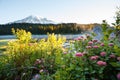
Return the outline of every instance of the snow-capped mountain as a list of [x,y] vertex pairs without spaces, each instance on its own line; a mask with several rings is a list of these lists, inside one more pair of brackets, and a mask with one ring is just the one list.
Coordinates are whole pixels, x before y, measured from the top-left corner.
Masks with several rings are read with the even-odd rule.
[[44,24],[56,24],[54,21],[50,20],[46,19],[48,18],[43,18],[36,16],[30,15],[32,16],[29,16],[23,19],[12,22],[15,23],[31,23]]

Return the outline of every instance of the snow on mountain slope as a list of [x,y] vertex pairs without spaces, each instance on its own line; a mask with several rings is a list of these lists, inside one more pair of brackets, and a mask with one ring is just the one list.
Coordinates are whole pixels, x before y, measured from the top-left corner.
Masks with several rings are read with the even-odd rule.
[[33,23],[46,24],[56,24],[54,21],[50,20],[46,19],[48,18],[43,18],[36,16],[30,15],[32,16],[29,16],[23,19],[12,22],[15,23]]

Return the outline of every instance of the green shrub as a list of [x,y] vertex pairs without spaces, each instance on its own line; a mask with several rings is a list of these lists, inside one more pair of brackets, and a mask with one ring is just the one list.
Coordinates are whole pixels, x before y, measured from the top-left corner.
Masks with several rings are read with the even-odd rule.
[[[57,70],[57,63],[58,65],[61,61],[62,46],[65,41],[65,38],[59,35],[60,36],[57,36],[53,34],[48,34],[48,38],[47,40],[43,39],[37,42],[34,41],[34,42],[35,43],[31,42],[31,33],[24,30],[17,30],[17,31],[13,33],[17,36],[17,40],[13,41],[10,41],[8,44],[7,50],[4,54],[6,55],[6,57],[0,58],[1,60],[0,64],[3,64],[0,67],[1,72],[0,70],[1,76],[0,74],[0,79],[16,79],[16,78],[28,80],[32,78],[34,74],[38,74],[40,70],[48,71],[44,74],[51,75]],[[39,60],[43,62],[40,64],[36,62],[38,61],[39,63]],[[27,35],[29,36],[26,36]]]

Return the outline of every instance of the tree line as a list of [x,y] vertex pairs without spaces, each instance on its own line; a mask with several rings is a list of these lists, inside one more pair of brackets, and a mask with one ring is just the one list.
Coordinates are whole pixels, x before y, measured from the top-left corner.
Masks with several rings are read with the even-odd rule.
[[44,34],[48,33],[63,34],[77,34],[83,32],[81,31],[92,29],[95,25],[99,25],[97,24],[86,24],[88,25],[83,24],[79,25],[81,24],[72,23],[68,23],[54,24],[40,24],[26,23],[11,23],[13,24],[8,24],[0,25],[0,35],[11,35],[12,33],[13,32],[11,31],[13,27],[16,31],[16,29],[25,29],[23,30],[29,31],[33,34]]

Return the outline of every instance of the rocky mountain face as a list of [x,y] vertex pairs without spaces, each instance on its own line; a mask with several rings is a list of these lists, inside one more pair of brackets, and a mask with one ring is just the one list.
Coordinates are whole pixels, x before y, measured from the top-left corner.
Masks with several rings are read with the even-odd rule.
[[99,39],[101,39],[103,35],[101,26],[95,26],[92,31],[96,34],[95,39],[101,40]]
[[[103,34],[102,30],[102,26],[96,25],[98,26],[96,26],[92,29],[92,33],[93,31],[96,35],[94,38],[99,40],[102,39],[104,34]],[[114,28],[115,27],[111,27],[109,25],[107,30],[113,30]],[[115,37],[115,33],[113,32],[112,32],[109,37]]]

